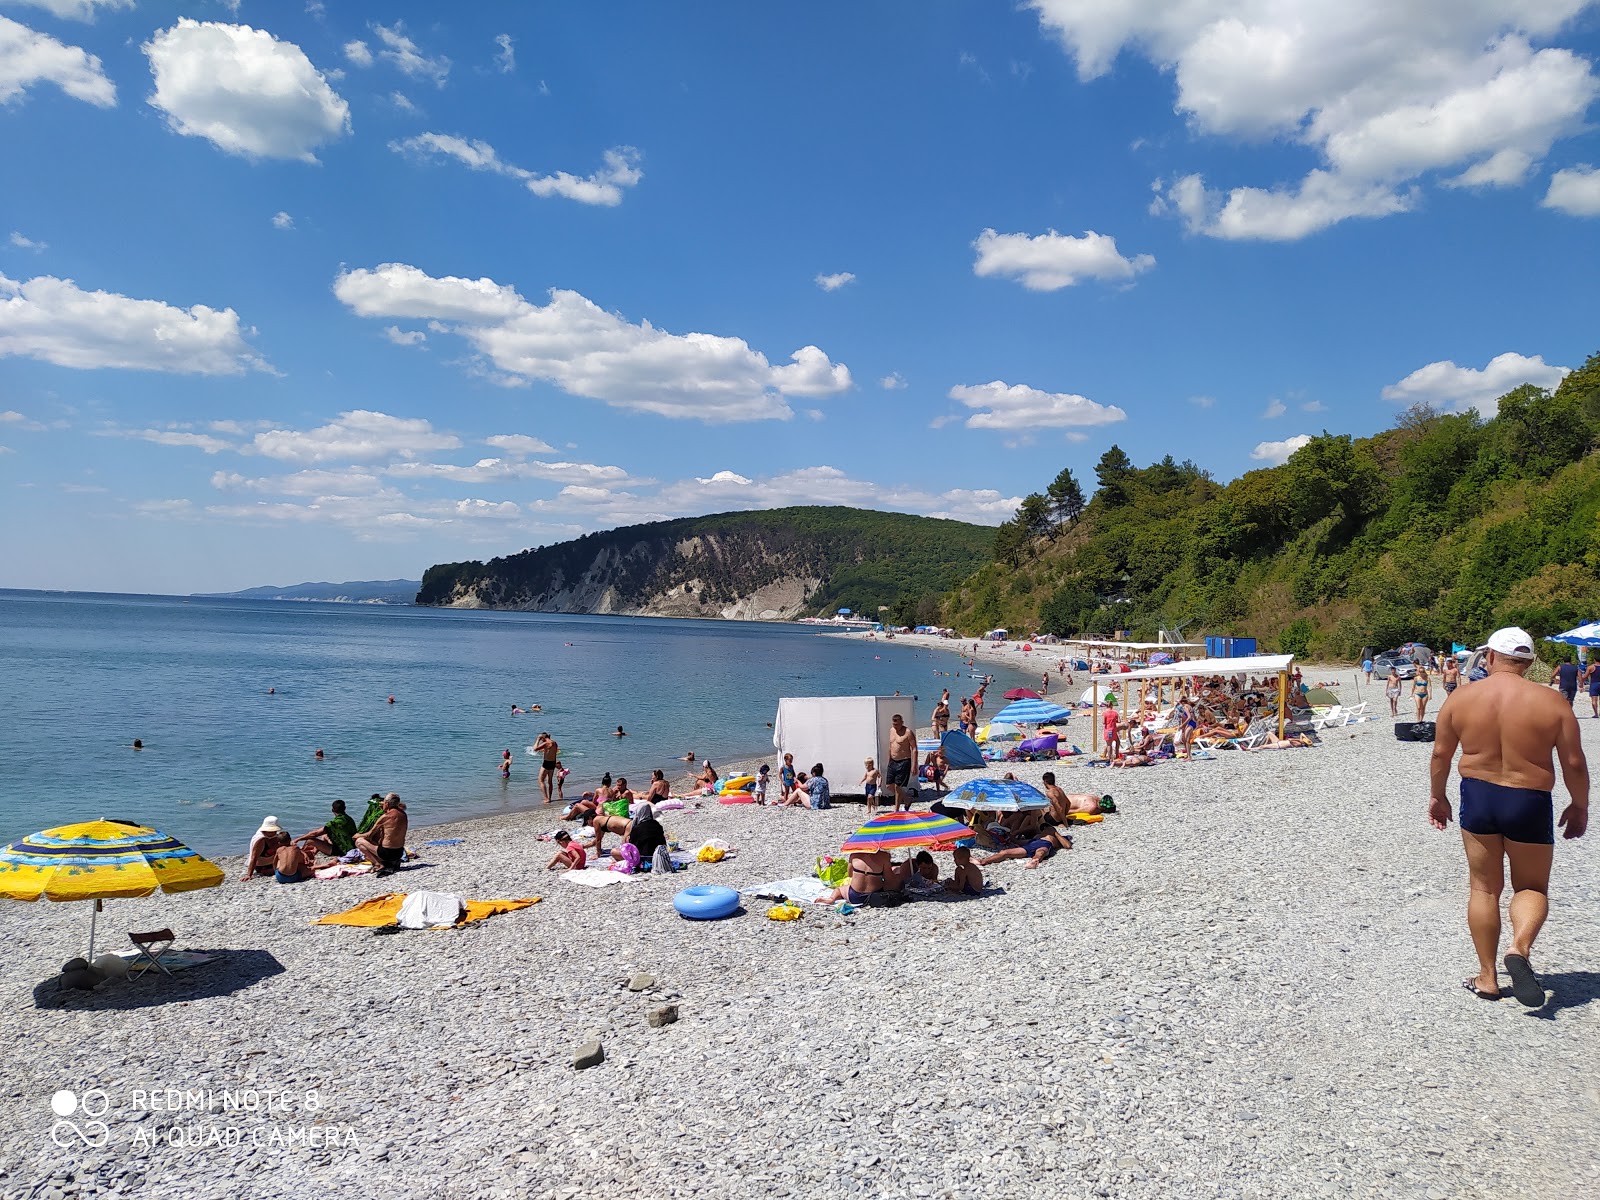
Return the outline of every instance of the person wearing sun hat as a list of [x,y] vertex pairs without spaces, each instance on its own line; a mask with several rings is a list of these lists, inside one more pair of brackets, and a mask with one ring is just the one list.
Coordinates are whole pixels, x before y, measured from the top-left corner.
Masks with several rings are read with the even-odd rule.
[[246,868],[242,878],[248,879],[257,874],[271,874],[274,869],[274,862],[280,839],[288,839],[288,834],[281,826],[276,815],[268,815],[252,836],[246,858]]
[[1547,997],[1530,964],[1533,943],[1548,915],[1548,886],[1553,856],[1555,760],[1570,798],[1558,821],[1566,840],[1582,837],[1587,827],[1590,776],[1572,707],[1524,676],[1534,660],[1534,638],[1520,627],[1497,629],[1482,647],[1487,676],[1449,695],[1439,713],[1430,770],[1431,793],[1428,814],[1432,827],[1444,831],[1453,816],[1446,789],[1453,757],[1460,748],[1460,822],[1469,870],[1468,924],[1479,962],[1479,973],[1462,984],[1480,999],[1500,998],[1496,960],[1501,929],[1499,900],[1504,884],[1505,862],[1509,860],[1513,896],[1510,907],[1512,936],[1504,961],[1516,1000],[1529,1007],[1541,1006]]

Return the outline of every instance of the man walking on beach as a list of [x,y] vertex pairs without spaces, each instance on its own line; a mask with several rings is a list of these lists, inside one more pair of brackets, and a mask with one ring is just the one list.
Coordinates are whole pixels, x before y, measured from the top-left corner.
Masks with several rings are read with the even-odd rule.
[[1449,696],[1439,713],[1431,764],[1430,824],[1443,831],[1453,816],[1446,789],[1454,753],[1460,747],[1460,819],[1470,876],[1468,922],[1481,970],[1462,985],[1482,999],[1500,998],[1496,961],[1501,926],[1499,900],[1504,882],[1503,861],[1509,859],[1513,896],[1510,906],[1512,938],[1504,961],[1517,1001],[1532,1008],[1543,1004],[1546,996],[1529,963],[1533,943],[1548,914],[1547,890],[1553,855],[1553,754],[1558,760],[1570,801],[1558,820],[1567,840],[1583,836],[1588,821],[1589,775],[1572,708],[1524,677],[1534,657],[1532,636],[1516,627],[1497,630],[1484,645],[1486,678]]
[[559,745],[547,731],[541,731],[533,747],[534,751],[542,754],[539,783],[546,804],[552,803],[557,770],[559,767]]
[[892,810],[898,810],[904,807],[901,789],[909,785],[915,773],[918,747],[915,732],[905,726],[902,715],[896,712],[892,717],[892,725],[889,741],[889,754],[885,776],[885,784],[892,794]]

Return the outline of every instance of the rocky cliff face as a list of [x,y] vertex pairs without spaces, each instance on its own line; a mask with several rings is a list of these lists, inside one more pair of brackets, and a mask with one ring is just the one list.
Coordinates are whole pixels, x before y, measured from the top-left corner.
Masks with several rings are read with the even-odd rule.
[[[426,605],[531,611],[761,620],[785,620],[852,603],[871,612],[915,588],[915,595],[947,586],[975,556],[985,555],[992,531],[955,522],[840,508],[800,508],[683,519],[612,530],[494,560],[437,565],[426,572],[416,601]],[[930,545],[938,579],[925,580]]]

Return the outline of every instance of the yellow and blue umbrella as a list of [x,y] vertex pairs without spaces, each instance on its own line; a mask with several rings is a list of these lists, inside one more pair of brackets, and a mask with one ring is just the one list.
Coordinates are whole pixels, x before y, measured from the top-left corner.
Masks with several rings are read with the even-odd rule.
[[[95,900],[96,915],[104,899],[145,897],[156,891],[179,892],[218,886],[225,876],[220,868],[174,838],[155,829],[121,821],[99,820],[68,825],[33,834],[0,850],[0,897],[31,902],[43,898],[55,901]],[[94,949],[94,917],[91,921],[90,958]]]
[[957,841],[974,837],[972,829],[942,814],[916,811],[898,811],[879,815],[848,837],[841,848],[842,853],[866,853],[915,847],[951,848]]

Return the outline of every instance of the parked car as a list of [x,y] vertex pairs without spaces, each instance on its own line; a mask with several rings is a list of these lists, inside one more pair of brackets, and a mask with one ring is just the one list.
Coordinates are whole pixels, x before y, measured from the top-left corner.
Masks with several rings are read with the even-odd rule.
[[1373,661],[1374,665],[1373,674],[1375,678],[1387,680],[1391,673],[1397,674],[1400,679],[1407,680],[1414,678],[1416,671],[1416,664],[1408,655],[1395,651],[1380,653]]

